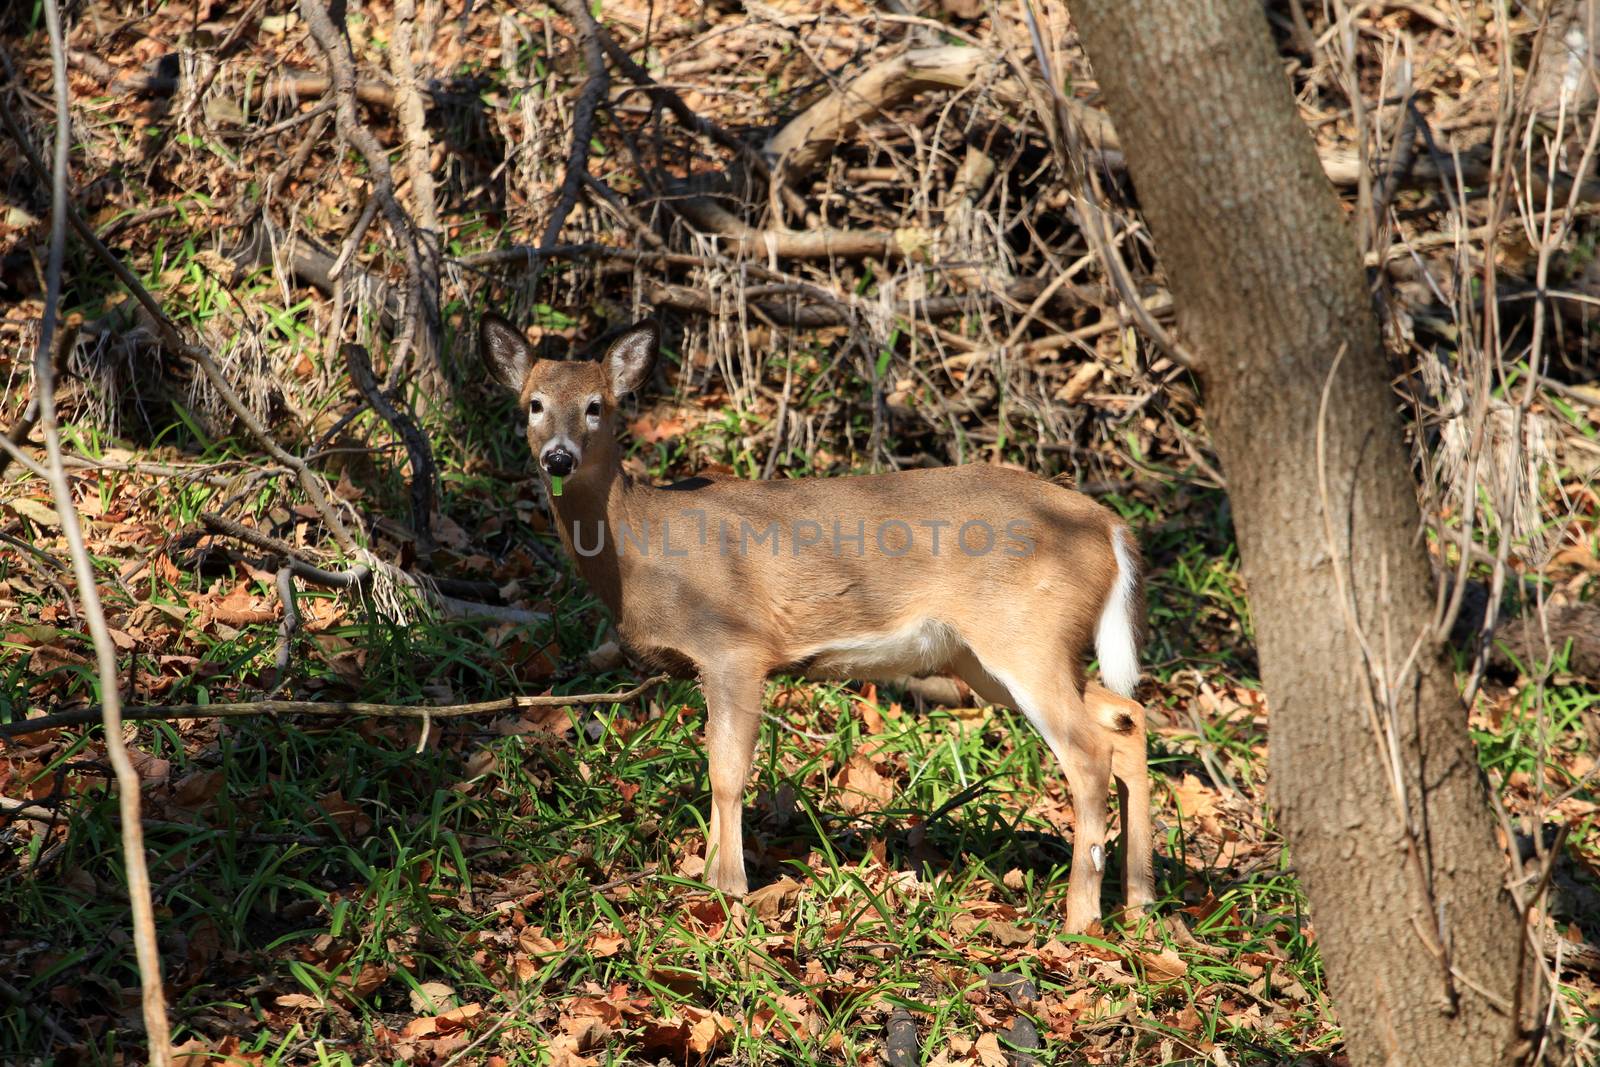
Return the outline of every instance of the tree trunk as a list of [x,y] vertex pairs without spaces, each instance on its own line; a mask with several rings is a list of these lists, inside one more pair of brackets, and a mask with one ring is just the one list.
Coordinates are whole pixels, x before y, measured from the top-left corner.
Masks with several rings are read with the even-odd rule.
[[[1352,233],[1299,116],[1259,0],[1072,0],[1072,10],[1116,127],[1173,292],[1182,337],[1198,360],[1215,447],[1226,471],[1271,711],[1271,799],[1308,895],[1332,993],[1355,1064],[1515,1063],[1528,1049],[1511,1015],[1516,996],[1521,924],[1505,886],[1507,871],[1450,661],[1439,643],[1425,639],[1392,706],[1407,820],[1401,820],[1388,760],[1375,735],[1368,697],[1374,676],[1392,679],[1432,620],[1435,587],[1419,531],[1420,514],[1372,301]],[[1318,414],[1326,384],[1325,499],[1319,499]],[[1369,673],[1352,613],[1379,663]]]

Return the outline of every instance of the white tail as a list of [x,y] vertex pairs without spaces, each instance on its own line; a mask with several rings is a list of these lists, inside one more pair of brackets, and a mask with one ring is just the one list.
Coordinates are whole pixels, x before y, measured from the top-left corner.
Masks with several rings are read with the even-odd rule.
[[[483,354],[496,376],[519,396],[528,442],[548,491],[556,526],[580,574],[612,611],[622,641],[640,657],[698,676],[707,707],[707,752],[711,794],[705,880],[731,895],[748,889],[741,829],[742,797],[758,742],[765,682],[775,672],[828,681],[953,672],[984,700],[1021,711],[1040,732],[1062,766],[1073,795],[1075,849],[1066,902],[1066,926],[1079,933],[1098,917],[1109,830],[1106,794],[1114,777],[1122,794],[1126,897],[1131,908],[1151,903],[1152,889],[1143,709],[1126,697],[1137,685],[1140,588],[1138,548],[1118,516],[1086,496],[1021,471],[988,464],[831,479],[696,479],[660,488],[626,474],[613,427],[618,399],[649,379],[657,350],[658,327],[646,321],[623,333],[598,362],[540,359],[514,325],[489,314],[479,323]],[[1091,645],[1097,650],[1104,685],[1084,685],[1082,666]]]
[[1100,614],[1095,637],[1095,645],[1102,685],[1124,697],[1131,697],[1140,679],[1138,639],[1138,623],[1135,617],[1140,577],[1138,567],[1128,546],[1129,530],[1119,525],[1112,530],[1112,546],[1117,566],[1117,573],[1112,589]]

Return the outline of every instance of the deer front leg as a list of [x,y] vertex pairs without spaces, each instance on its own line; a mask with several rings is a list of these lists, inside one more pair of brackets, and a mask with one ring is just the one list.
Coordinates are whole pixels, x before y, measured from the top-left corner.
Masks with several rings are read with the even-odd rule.
[[708,711],[706,743],[712,800],[706,846],[705,882],[726,894],[740,896],[748,890],[742,841],[742,796],[753,758],[760,727],[765,671],[728,665],[706,673],[701,680]]

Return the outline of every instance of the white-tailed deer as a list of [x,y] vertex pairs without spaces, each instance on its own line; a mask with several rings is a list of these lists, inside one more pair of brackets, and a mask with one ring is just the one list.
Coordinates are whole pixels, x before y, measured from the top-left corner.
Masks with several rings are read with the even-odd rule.
[[[1077,932],[1099,917],[1111,778],[1117,779],[1123,825],[1125,901],[1132,911],[1153,901],[1152,866],[1143,708],[1129,698],[1139,678],[1141,582],[1134,538],[1112,513],[1082,494],[1026,473],[987,464],[840,478],[761,481],[695,479],[657,488],[625,474],[612,423],[617,400],[645,383],[657,354],[658,327],[648,320],[630,328],[596,361],[540,360],[521,332],[499,316],[486,315],[480,323],[481,352],[497,378],[520,397],[527,438],[550,497],[561,538],[580,573],[609,608],[622,639],[641,658],[698,675],[707,704],[707,750],[712,797],[704,877],[730,895],[747,891],[741,828],[742,796],[756,746],[766,679],[777,672],[827,680],[876,679],[954,671],[984,699],[1019,710],[1039,730],[1064,769],[1075,811],[1075,841],[1065,920]],[[1105,687],[1085,686],[1083,658],[1093,644]]]

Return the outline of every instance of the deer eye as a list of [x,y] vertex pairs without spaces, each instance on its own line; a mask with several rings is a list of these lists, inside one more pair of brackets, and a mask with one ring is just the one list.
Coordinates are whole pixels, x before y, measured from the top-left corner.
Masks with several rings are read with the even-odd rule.
[[543,413],[543,403],[538,399],[532,399],[529,403],[529,410],[531,415],[537,415]]
[[592,400],[589,404],[587,410],[587,416],[591,418],[597,418],[601,415],[602,407],[600,400]]

